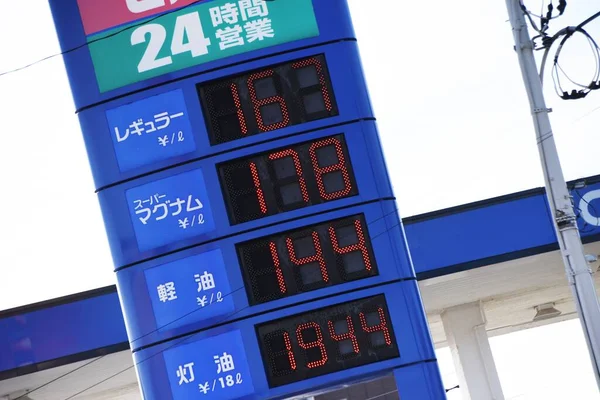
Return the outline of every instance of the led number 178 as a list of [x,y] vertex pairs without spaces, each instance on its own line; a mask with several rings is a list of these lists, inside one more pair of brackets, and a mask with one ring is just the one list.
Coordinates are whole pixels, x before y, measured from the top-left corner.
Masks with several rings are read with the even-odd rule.
[[[141,26],[134,30],[131,36],[131,45],[143,44],[148,40],[148,44],[141,60],[138,65],[138,72],[141,73],[174,63],[171,56],[181,54],[189,51],[193,57],[196,57],[208,54],[208,47],[211,43],[210,39],[205,37],[200,17],[197,11],[179,16],[176,20],[170,48],[171,55],[170,56],[158,57],[167,39],[167,30],[163,25],[154,23]],[[187,42],[183,41],[187,38]]]

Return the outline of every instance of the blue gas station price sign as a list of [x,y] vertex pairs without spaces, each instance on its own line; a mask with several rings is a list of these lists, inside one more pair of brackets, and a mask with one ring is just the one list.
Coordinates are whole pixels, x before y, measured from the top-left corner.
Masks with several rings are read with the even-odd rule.
[[200,168],[139,186],[128,190],[126,194],[131,219],[139,247],[141,251],[157,247],[183,239],[192,237],[212,231],[215,227],[203,174]]
[[159,330],[170,330],[200,320],[204,320],[224,316],[234,311],[235,307],[221,249],[211,251],[154,267],[145,271],[146,284],[154,313]]
[[[432,359],[433,349],[425,331],[426,322],[402,231],[372,242],[366,224],[369,209],[393,198],[355,43],[347,0],[170,0],[103,0],[50,0],[88,149],[119,281],[119,288],[139,378],[146,398],[158,400],[264,398],[281,398]],[[380,221],[386,233],[401,224],[394,210],[395,225]],[[131,332],[141,333],[146,339],[139,346]],[[86,51],[69,51],[87,41]],[[232,286],[246,289],[231,297]]]
[[125,171],[194,151],[196,147],[189,117],[182,89],[172,91],[157,95],[109,110],[106,113],[116,157],[121,171]]
[[164,358],[172,394],[174,400],[185,400],[197,398],[219,399],[226,400],[239,398],[254,393],[254,388],[242,339],[241,333],[237,330],[187,344],[177,346],[164,352]]

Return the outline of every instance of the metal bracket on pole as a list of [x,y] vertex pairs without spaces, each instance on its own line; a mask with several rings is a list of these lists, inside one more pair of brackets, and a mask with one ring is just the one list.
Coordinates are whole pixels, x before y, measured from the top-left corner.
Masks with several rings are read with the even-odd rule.
[[557,216],[555,220],[558,227],[561,231],[572,228],[576,228],[577,226],[576,221],[576,217],[573,215],[566,215],[563,211],[559,210],[556,210],[555,212]]

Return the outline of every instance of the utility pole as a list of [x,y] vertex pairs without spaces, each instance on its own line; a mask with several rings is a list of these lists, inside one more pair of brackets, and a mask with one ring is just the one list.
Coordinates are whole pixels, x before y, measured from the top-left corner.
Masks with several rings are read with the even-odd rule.
[[548,114],[552,111],[546,107],[542,85],[533,51],[533,44],[529,34],[525,18],[520,6],[519,0],[506,0],[510,20],[512,27],[516,50],[531,109],[545,182],[548,201],[566,273],[573,295],[586,340],[597,383],[600,390],[600,304],[596,293],[592,272],[586,260],[570,196],[561,168]]

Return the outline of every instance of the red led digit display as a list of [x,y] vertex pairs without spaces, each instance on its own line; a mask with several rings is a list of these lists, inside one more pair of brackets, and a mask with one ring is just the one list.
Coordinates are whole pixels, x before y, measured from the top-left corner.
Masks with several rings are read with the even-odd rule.
[[360,316],[361,324],[362,329],[366,332],[376,334],[374,333],[382,333],[377,336],[373,336],[374,345],[382,341],[387,345],[391,345],[391,337],[389,332],[389,328],[386,324],[382,322],[384,317],[384,311],[380,306],[377,311],[378,318],[375,318],[375,324],[370,325],[367,319],[367,315],[361,312],[359,315]]
[[331,136],[281,149],[277,149],[218,165],[219,173],[226,200],[226,204],[231,224],[233,225],[300,208],[357,195],[358,191],[343,135]]
[[[238,244],[236,247],[250,304],[254,305],[276,300],[281,298],[378,275],[366,223],[363,215],[356,215],[270,236]],[[373,326],[367,325],[368,329],[377,329]],[[336,334],[343,334],[336,330]]]
[[327,374],[393,358],[399,357],[399,349],[395,339],[386,301],[383,295],[353,301],[269,322],[256,326],[257,333],[269,384],[271,388]]
[[[316,322],[313,321],[299,325],[296,330],[296,339],[299,346],[305,350],[306,358],[309,359],[313,358],[313,361],[308,361],[306,367],[310,369],[320,367],[326,364],[328,358],[320,326]],[[309,356],[310,353],[313,356]]]
[[[310,147],[310,155],[315,174],[316,179],[321,197],[326,200],[332,200],[338,198],[347,196],[351,192],[352,186],[348,172],[344,164],[344,152],[340,141],[334,138],[314,142]],[[323,177],[334,173],[337,172],[341,174],[344,184],[337,192],[331,192],[326,189]],[[322,166],[324,165],[319,158],[317,151],[320,149],[327,149],[334,148],[336,159],[339,161],[330,165]]]
[[[342,351],[338,352],[338,356],[351,356],[360,352],[360,348],[356,336],[354,332],[354,327],[352,319],[350,316],[346,316],[345,325],[342,324],[342,329],[338,328],[332,321],[328,321],[329,333],[332,339],[337,342],[341,342],[346,340],[350,340],[352,345],[352,352],[347,350],[343,352]],[[336,331],[342,331],[345,333],[336,333]],[[339,327],[339,322],[344,320],[337,320]]]
[[213,145],[240,139],[252,135],[338,115],[338,112],[324,55],[317,55],[304,59],[285,63],[227,78],[198,85],[197,89],[201,100],[210,140]]

